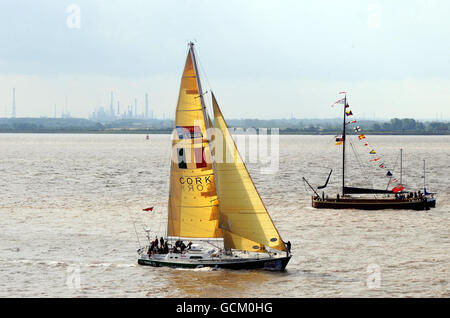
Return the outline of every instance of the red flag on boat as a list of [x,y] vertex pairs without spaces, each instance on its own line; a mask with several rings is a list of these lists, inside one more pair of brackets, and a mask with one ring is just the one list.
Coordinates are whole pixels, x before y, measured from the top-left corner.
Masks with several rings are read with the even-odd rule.
[[397,186],[399,187],[395,187],[391,190],[395,193],[396,193],[401,191],[405,188],[402,186]]
[[143,211],[153,211],[153,205],[152,207],[144,208]]

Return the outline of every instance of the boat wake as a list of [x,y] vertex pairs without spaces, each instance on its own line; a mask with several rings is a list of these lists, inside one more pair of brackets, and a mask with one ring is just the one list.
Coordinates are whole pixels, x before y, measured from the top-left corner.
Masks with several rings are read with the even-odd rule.
[[122,263],[90,263],[68,262],[52,260],[27,259],[6,260],[0,260],[0,265],[1,263],[8,264],[14,264],[35,265],[39,265],[59,267],[79,266],[82,267],[116,267],[121,268],[136,267],[136,264],[132,263],[120,264]]
[[206,272],[217,271],[221,269],[219,268],[206,267],[202,267],[200,268],[174,268],[175,270],[184,271],[204,272]]

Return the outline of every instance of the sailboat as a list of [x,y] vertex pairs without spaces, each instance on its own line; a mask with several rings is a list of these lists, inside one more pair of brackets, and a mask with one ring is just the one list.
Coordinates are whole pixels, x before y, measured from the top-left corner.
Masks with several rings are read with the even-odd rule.
[[[342,189],[341,193],[334,196],[325,195],[324,190],[320,196],[318,190],[326,188],[332,172],[328,176],[325,185],[318,187],[317,190],[303,177],[304,182],[311,188],[314,193],[312,197],[312,207],[322,209],[359,209],[370,210],[393,209],[406,209],[421,210],[428,209],[435,206],[435,202],[434,193],[427,193],[424,184],[424,194],[419,191],[414,194],[410,192],[406,192],[400,176],[400,181],[399,186],[390,190],[386,189],[376,189],[370,188],[350,187],[346,185],[345,170],[346,172],[346,159],[347,125],[351,123],[345,118],[352,112],[347,110],[347,95],[344,91],[345,97],[340,100],[344,107],[344,112],[342,134],[342,138],[337,138],[336,143],[342,146]],[[360,196],[365,194],[372,195],[368,197]],[[399,153],[402,154],[402,149]]]
[[[205,267],[235,269],[255,269],[284,270],[291,257],[290,242],[284,243],[269,214],[238,151],[215,97],[211,91],[214,118],[212,123],[206,107],[193,43],[189,43],[189,49],[181,81],[175,120],[175,126],[172,142],[172,153],[168,210],[167,234],[164,245],[158,249],[152,249],[152,241],[148,235],[149,246],[139,250],[138,264],[158,267],[162,266],[188,268],[200,268]],[[183,248],[185,242],[189,241],[188,247]],[[153,245],[159,244],[156,238]]]

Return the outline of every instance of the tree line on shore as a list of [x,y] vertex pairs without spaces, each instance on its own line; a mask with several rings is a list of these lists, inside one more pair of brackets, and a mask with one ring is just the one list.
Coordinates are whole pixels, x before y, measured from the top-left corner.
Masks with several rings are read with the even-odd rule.
[[[119,120],[101,123],[96,121],[79,118],[0,118],[0,132],[28,132],[37,133],[42,132],[105,133],[171,133],[174,123],[171,119],[161,120],[156,119],[148,120]],[[279,128],[280,134],[339,134],[342,129],[342,125],[339,119],[271,119],[267,120],[255,119],[233,119],[229,120],[230,127],[251,128]],[[362,120],[357,122],[366,133],[383,134],[450,134],[450,122],[438,121],[419,121],[409,118],[394,118],[389,121]]]

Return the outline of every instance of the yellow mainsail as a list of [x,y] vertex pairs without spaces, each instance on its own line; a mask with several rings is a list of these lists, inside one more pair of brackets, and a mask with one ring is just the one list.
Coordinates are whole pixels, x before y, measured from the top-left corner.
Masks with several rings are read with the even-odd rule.
[[285,246],[267,211],[240,155],[233,140],[216,100],[212,93],[213,107],[214,111],[215,139],[215,146],[214,150],[216,179],[219,201],[219,226],[222,230],[223,234],[225,247],[230,248],[249,251],[264,251],[264,246],[284,251],[286,250]]
[[218,226],[218,203],[210,150],[206,130],[204,114],[202,107],[195,64],[191,45],[186,61],[181,81],[175,121],[175,128],[172,140],[172,154],[170,178],[170,189],[168,211],[168,235],[174,237],[205,238],[222,238],[222,232]]

